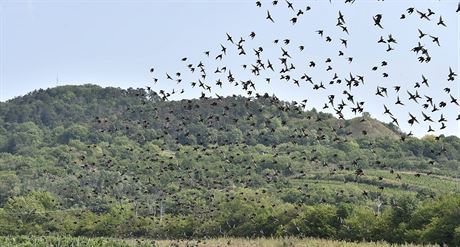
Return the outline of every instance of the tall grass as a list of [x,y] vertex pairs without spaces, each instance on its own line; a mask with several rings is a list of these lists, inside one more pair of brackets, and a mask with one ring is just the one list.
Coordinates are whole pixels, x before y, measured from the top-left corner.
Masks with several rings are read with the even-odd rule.
[[[383,242],[355,243],[351,242],[328,240],[309,238],[302,239],[293,237],[289,237],[285,238],[259,238],[255,239],[229,238],[223,238],[203,240],[183,240],[179,241],[169,240],[157,241],[157,246],[162,247],[168,247],[172,246],[179,247],[189,247],[193,246],[208,247],[223,247],[227,246],[244,247],[388,247],[392,246],[396,247],[419,247],[423,245],[406,244],[402,245],[393,245]],[[425,247],[434,247],[438,245],[425,245]]]
[[[382,242],[356,243],[351,242],[327,240],[310,238],[306,238],[302,239],[293,237],[283,238],[261,238],[253,239],[231,238],[222,238],[199,240],[161,240],[139,239],[131,239],[127,240],[107,238],[64,237],[53,236],[39,237],[18,236],[16,237],[0,237],[0,246],[3,247],[223,247],[227,246],[244,247],[388,247],[392,246],[397,247],[419,247],[423,245],[403,244],[405,245],[393,245]],[[434,247],[438,245],[425,245],[425,247]]]

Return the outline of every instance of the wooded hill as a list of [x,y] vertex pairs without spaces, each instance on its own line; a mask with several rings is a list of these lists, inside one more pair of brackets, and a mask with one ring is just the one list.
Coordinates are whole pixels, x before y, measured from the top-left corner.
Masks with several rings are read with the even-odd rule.
[[452,244],[460,242],[460,185],[460,138],[453,136],[429,136],[419,139],[402,134],[396,126],[378,121],[367,114],[350,120],[338,119],[329,114],[303,109],[302,102],[283,102],[272,96],[262,95],[250,99],[240,96],[173,101],[163,101],[154,91],[141,89],[102,88],[94,85],[66,86],[36,91],[0,104],[0,235],[31,234],[62,234],[78,236],[108,236],[178,238],[214,236],[283,236],[290,235],[353,240],[385,240],[391,242],[446,243]]

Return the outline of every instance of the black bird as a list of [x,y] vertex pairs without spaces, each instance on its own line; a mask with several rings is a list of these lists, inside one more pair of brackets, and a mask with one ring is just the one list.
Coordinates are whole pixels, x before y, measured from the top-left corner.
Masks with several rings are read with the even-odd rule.
[[422,110],[422,114],[424,118],[423,122],[424,121],[428,121],[433,122],[433,121],[430,116],[426,115]]
[[444,123],[443,121],[441,124],[440,130],[442,130],[446,128],[447,127]]
[[445,27],[447,27],[443,20],[442,21],[442,16],[440,16],[439,19],[438,23],[437,24],[437,25],[441,25]]
[[452,70],[450,66],[449,69],[448,81],[454,81],[455,79],[454,77],[458,75],[452,71],[454,70]]
[[408,91],[407,92],[409,95],[409,100],[413,100],[417,103],[418,103],[416,95],[413,94]]
[[384,114],[389,114],[390,116],[394,116],[393,115],[387,107],[388,106],[384,105]]
[[451,94],[450,96],[451,100],[450,103],[457,104],[455,105],[460,106],[459,103],[458,103],[456,98],[454,98]]
[[424,37],[426,34],[424,33],[419,29],[418,28],[419,36],[420,39]]
[[430,124],[429,126],[429,130],[428,128],[427,132],[434,132],[434,131],[431,126]]
[[339,13],[338,21],[341,23],[345,24],[344,16],[342,14],[340,10],[339,12],[338,15]]
[[378,96],[384,97],[383,93],[382,95],[383,92],[380,87],[377,87],[377,93],[376,91],[375,95],[380,95]]
[[425,95],[426,99],[427,97],[427,102],[431,104],[429,105],[433,105],[433,98]]
[[381,22],[382,16],[381,14],[378,14],[373,17],[374,23],[374,25],[380,27],[382,29],[384,28],[381,26]]
[[438,44],[436,45],[440,46],[439,39],[439,37],[437,37],[429,35],[432,39],[432,42]]
[[408,121],[408,122],[411,126],[415,123],[419,123],[417,119],[415,118],[417,117],[415,117],[410,113],[409,112],[410,118]]
[[232,37],[227,33],[226,32],[227,37],[227,41],[228,41],[232,43],[234,43]]
[[387,42],[390,43],[397,43],[397,41],[393,38],[392,34],[389,34]]
[[395,49],[391,47],[389,43],[388,46],[386,50],[388,52],[393,50]]
[[441,116],[439,120],[437,121],[441,123],[447,121],[444,117],[442,113]]
[[274,21],[269,11],[267,9],[267,15],[266,19],[269,20],[274,23]]
[[425,49],[423,45],[422,46],[420,42],[418,42],[418,45],[410,50],[417,53],[415,54],[417,54],[422,51],[425,51]]
[[399,126],[399,122],[398,121],[395,117],[391,116],[390,116],[392,120],[392,123],[397,124],[395,125]]
[[416,12],[420,15],[420,19],[425,19],[429,21],[430,21],[430,19],[426,13],[421,12],[417,10]]
[[295,11],[293,7],[293,6],[292,2],[290,2],[286,0],[286,2],[288,6],[288,8],[293,9],[291,10]]
[[282,56],[285,56],[291,58],[291,57],[288,53],[287,51],[282,48],[281,47],[282,52]]
[[424,75],[422,75],[422,79],[421,83],[427,85],[425,86],[429,87],[428,80]]
[[222,51],[225,56],[226,54],[226,47],[224,47],[221,43],[221,51]]

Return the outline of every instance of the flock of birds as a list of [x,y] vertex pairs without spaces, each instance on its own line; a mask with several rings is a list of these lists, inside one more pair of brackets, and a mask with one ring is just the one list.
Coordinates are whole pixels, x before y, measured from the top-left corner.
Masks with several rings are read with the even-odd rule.
[[[332,109],[340,120],[346,119],[343,110],[347,109],[356,115],[364,112],[365,100],[358,100],[353,91],[366,83],[365,76],[351,73],[343,77],[334,72],[333,57],[328,57],[322,62],[302,57],[310,70],[323,68],[324,74],[332,77],[322,80],[313,78],[308,71],[301,71],[301,66],[293,61],[296,56],[303,56],[306,46],[291,47],[294,42],[290,39],[277,39],[267,46],[249,47],[248,42],[257,38],[256,32],[252,32],[247,36],[238,37],[225,33],[226,41],[219,45],[219,51],[213,55],[208,49],[204,53],[204,60],[192,64],[186,56],[180,59],[186,70],[166,74],[164,80],[171,84],[183,87],[179,90],[175,88],[170,91],[161,88],[157,94],[164,100],[168,100],[172,95],[184,93],[188,86],[202,90],[200,99],[210,99],[214,108],[223,108],[220,113],[199,116],[198,120],[210,127],[217,126],[220,121],[229,121],[226,117],[231,110],[228,104],[221,103],[226,98],[215,93],[216,88],[221,88],[225,85],[232,86],[247,93],[246,106],[250,106],[253,99],[265,98],[275,104],[281,102],[277,97],[257,92],[256,88],[263,87],[256,83],[270,83],[274,81],[290,83],[295,87],[310,86],[314,95],[316,91],[325,91],[333,87],[341,88],[342,95],[329,94],[322,109]],[[383,114],[389,116],[394,125],[399,126],[401,120],[396,117],[391,105],[395,105],[400,112],[409,101],[420,108],[421,117],[409,111],[406,121],[411,125],[428,122],[428,132],[434,132],[433,123],[438,122],[441,130],[446,128],[449,114],[443,110],[448,106],[459,107],[459,102],[451,88],[456,86],[457,74],[452,67],[446,68],[444,80],[451,85],[446,87],[432,86],[426,76],[421,75],[420,80],[411,85],[376,86],[374,97],[385,98],[393,91],[397,100],[382,106]],[[324,30],[317,30],[316,34],[327,44],[334,43],[334,48],[339,47],[337,58],[344,57],[348,63],[356,62],[352,56],[346,56],[349,43],[347,38],[350,34],[347,18],[343,12],[339,10],[336,20],[336,25],[343,34],[342,38],[333,38]],[[214,179],[208,177],[199,179],[196,183],[207,189],[218,188],[226,191],[227,201],[235,198],[231,188],[223,188],[219,180],[232,180],[236,184],[250,186],[251,182],[230,172],[223,167],[224,172]],[[423,44],[428,37],[435,46],[441,45],[440,37],[425,33],[419,29],[419,40],[412,50],[419,62],[424,64],[432,62],[430,50],[431,46]],[[415,15],[422,21],[432,22],[440,28],[447,28],[450,24],[431,9],[426,10],[409,7],[399,18],[403,20]],[[300,3],[276,0],[267,5],[284,7],[294,15],[288,21],[295,26],[305,14],[314,10],[309,6],[299,7]],[[180,116],[172,111],[167,112],[154,108],[154,117],[166,119],[163,131],[165,137],[170,132],[182,132],[186,131],[180,124],[176,129],[170,129],[168,122],[170,118],[177,118],[183,123],[190,122],[193,114]],[[217,209],[216,205],[198,206],[176,200],[176,203],[201,215],[203,220]],[[381,46],[388,52],[392,52],[401,41],[391,34],[384,34],[376,41],[376,45]],[[280,114],[287,112],[304,114],[308,99],[293,103],[294,107],[277,104]],[[222,62],[232,51],[235,55],[250,58],[252,62],[233,68]],[[246,168],[248,174],[256,172],[253,166],[254,160],[233,157],[224,157],[224,163],[239,163]],[[218,146],[195,146],[193,150],[202,152],[202,156],[195,157],[196,162],[219,151]],[[178,178],[180,186],[187,187],[189,178],[204,168],[199,167],[184,168],[184,176]],[[340,170],[352,170],[356,176],[364,175],[364,171],[357,166],[359,158],[352,161],[349,167],[338,167],[331,169],[331,175]],[[421,95],[418,90],[423,87],[435,90],[443,90],[444,99],[437,101],[431,95]],[[385,17],[381,14],[375,14],[370,20],[374,27],[381,30],[385,30]],[[289,156],[294,160],[305,161],[320,162],[314,150],[308,155]],[[281,172],[275,172],[263,175],[268,182],[277,183]],[[158,176],[158,180],[171,169],[181,169],[171,164],[164,164]],[[139,159],[145,161],[157,162],[160,158],[151,156],[148,149]],[[248,71],[252,78],[238,79],[235,71],[239,69]],[[132,123],[141,125],[145,128],[150,128],[151,124],[147,119],[133,119]],[[279,52],[279,56],[275,59],[264,56],[265,51],[273,48]],[[275,23],[282,20],[275,19],[269,9],[265,10],[267,23]],[[370,72],[376,71],[389,65],[391,61],[381,61],[380,65],[369,68]],[[192,111],[200,106],[188,99],[186,109]],[[244,148],[245,143],[236,143],[232,140],[224,140],[228,144],[233,144],[235,149]],[[161,80],[155,68],[150,69],[155,84]],[[247,111],[249,115],[241,116],[255,126],[255,116]],[[306,137],[306,128],[300,128],[295,130],[300,138]],[[205,61],[222,63],[216,69],[206,65]],[[149,186],[160,186],[151,180],[143,186],[147,194]],[[277,151],[275,144],[273,157],[280,155],[291,155],[287,152]],[[347,138],[337,134],[334,142],[344,142]],[[324,139],[323,131],[318,128],[316,140]],[[119,183],[123,183],[123,178],[114,182],[106,189],[110,190]],[[99,116],[96,120],[102,127],[107,120]],[[345,126],[328,126],[334,133]],[[265,8],[265,3],[258,1],[254,4],[260,9]],[[184,78],[185,74],[195,75],[195,79],[188,81]],[[307,185],[298,188],[308,196]],[[133,113],[144,110],[128,108],[126,112]],[[401,175],[391,169],[390,173],[401,179]],[[413,134],[401,134],[401,141]],[[154,86],[147,86],[147,91],[152,94]],[[139,98],[145,101],[146,95],[138,94]],[[353,4],[356,0],[345,0],[345,3]],[[308,120],[322,122],[318,115],[317,118]],[[108,159],[105,165],[112,166],[112,161]],[[300,176],[305,175],[305,171],[296,171]],[[369,196],[369,191],[363,191],[362,196]],[[383,72],[383,78],[389,77],[388,72]],[[218,76],[216,80],[210,80],[211,75]],[[370,130],[361,130],[364,136]],[[336,196],[345,194],[341,189]],[[456,12],[460,12],[460,2],[457,8]],[[135,176],[136,181],[141,183],[140,178]],[[454,118],[460,121],[460,114]],[[420,173],[415,173],[415,177],[420,177]],[[208,97],[214,93],[216,98]],[[435,113],[439,114],[439,118],[434,117]],[[265,76],[269,72],[273,77]],[[376,164],[381,164],[377,157]],[[211,204],[214,199],[208,198]],[[129,171],[124,170],[122,176]],[[324,198],[319,202],[327,202]],[[185,132],[185,137],[191,133]],[[439,155],[446,150],[440,150]],[[85,157],[80,160],[85,163]],[[239,119],[232,119],[237,123]],[[429,161],[432,165],[436,161]],[[401,90],[408,87],[405,92]],[[271,131],[276,131],[272,126]],[[210,178],[213,183],[209,184]]]
[[[344,77],[334,72],[333,57],[326,57],[323,63],[309,59],[304,55],[305,45],[299,45],[297,49],[292,47],[293,40],[280,38],[273,41],[275,47],[261,46],[249,47],[248,42],[257,38],[256,32],[252,32],[246,37],[235,37],[226,32],[226,42],[220,45],[220,50],[213,56],[210,51],[204,51],[205,59],[220,63],[232,51],[239,56],[253,59],[251,63],[246,63],[241,66],[243,70],[250,71],[252,78],[239,79],[234,71],[238,70],[222,63],[215,69],[209,69],[205,62],[190,63],[188,57],[183,57],[181,61],[194,79],[189,80],[189,85],[193,88],[197,87],[202,90],[201,98],[205,98],[225,85],[233,86],[244,91],[248,97],[259,96],[256,89],[256,83],[276,81],[282,83],[286,82],[298,87],[310,85],[313,91],[325,91],[335,86],[343,89],[342,95],[329,94],[322,109],[331,109],[340,119],[344,118],[343,110],[347,108],[356,115],[364,111],[365,100],[357,100],[357,96],[352,93],[353,89],[365,84],[365,75],[350,73]],[[401,112],[407,103],[413,103],[420,109],[419,113],[409,112],[405,121],[412,126],[423,121],[428,123],[427,132],[435,132],[437,128],[441,131],[447,128],[448,116],[452,116],[452,112],[458,112],[458,108],[447,113],[443,111],[450,104],[455,107],[459,107],[458,97],[452,89],[458,86],[452,83],[456,80],[457,74],[451,66],[446,71],[446,80],[452,84],[447,84],[443,89],[445,97],[437,102],[434,96],[419,94],[419,89],[423,88],[428,91],[439,90],[439,85],[430,87],[430,80],[421,73],[420,80],[415,82],[412,87],[407,84],[395,84],[391,87],[382,85],[376,85],[375,97],[387,98],[393,89],[397,101],[385,103],[382,107],[382,112],[391,119],[391,123],[399,127],[401,121],[394,112]],[[356,62],[353,56],[346,56],[349,42],[346,36],[350,36],[345,15],[340,10],[336,17],[337,26],[345,36],[337,39],[327,34],[325,30],[316,30],[317,34],[327,43],[335,43],[339,47],[337,58],[344,57],[349,63]],[[428,37],[434,45],[440,46],[440,37],[426,33],[418,29],[419,41],[413,45],[412,51],[420,63],[429,63],[433,60],[430,52],[431,46],[423,44]],[[447,28],[448,24],[442,17],[430,9],[425,10],[408,7],[405,13],[401,14],[400,19],[404,20],[413,15],[417,15],[421,21],[433,22],[439,28]],[[277,6],[283,5],[295,15],[289,20],[294,26],[305,15],[313,9],[309,6],[304,6],[297,8],[293,2],[275,0],[270,5]],[[398,41],[393,34],[382,35],[376,44],[383,46],[388,53],[394,51]],[[187,72],[179,71],[175,73],[166,73],[166,81],[175,82],[182,85],[186,82],[184,76]],[[184,94],[186,85],[181,90],[173,89],[169,92],[163,89],[158,91],[165,101],[175,94]],[[375,14],[372,18],[373,23],[376,28],[384,30],[385,20],[382,14]],[[314,79],[309,70],[317,70],[324,66],[325,70],[324,78]],[[271,60],[268,56],[264,56],[264,51],[270,49],[279,50],[279,56]],[[370,71],[375,72],[388,66],[391,62],[384,60],[377,66],[373,66]],[[298,55],[303,62],[307,59],[308,69],[304,69],[305,65],[295,64],[294,59]],[[270,23],[277,22],[268,8],[266,12],[266,20]],[[151,67],[150,71],[155,83],[161,80],[155,70]],[[307,107],[308,97],[299,102],[298,106]],[[262,9],[265,5],[261,1],[257,1],[256,6]],[[384,71],[382,77],[388,79],[389,72]],[[456,121],[460,120],[460,113],[455,117]],[[355,1],[345,1],[352,5]],[[440,85],[441,78],[435,82]],[[438,114],[439,118],[435,119],[434,114]],[[212,75],[217,79],[210,79]],[[257,87],[263,89],[264,85]],[[217,93],[217,98],[222,98]],[[391,104],[395,105],[392,110]]]

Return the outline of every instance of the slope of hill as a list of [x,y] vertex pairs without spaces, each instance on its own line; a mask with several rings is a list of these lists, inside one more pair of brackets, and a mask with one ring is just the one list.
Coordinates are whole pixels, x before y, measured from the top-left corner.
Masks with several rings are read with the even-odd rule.
[[404,136],[393,126],[382,123],[367,116],[345,120],[315,110],[305,111],[298,104],[279,101],[276,97],[262,96],[251,99],[237,96],[217,99],[201,99],[164,102],[152,91],[140,89],[101,88],[93,85],[59,87],[35,92],[0,104],[0,235],[34,234],[39,235],[50,233],[84,236],[105,236],[179,238],[229,236],[242,237],[294,235],[351,240],[384,240],[392,242],[453,243],[460,240],[458,205],[460,190],[460,139],[453,136],[427,137],[420,139]]
[[[299,125],[308,123],[308,128],[320,126],[316,120],[323,117],[330,126],[338,126],[344,123],[347,127],[342,133],[352,131],[355,135],[363,137],[362,130],[366,131],[369,137],[396,137],[401,134],[374,119],[368,117],[367,122],[358,122],[363,118],[356,118],[352,120],[340,121],[329,114],[319,113],[315,110],[311,111],[303,111],[292,103],[282,102],[272,97],[262,96],[252,100],[239,96],[230,97],[219,99],[185,100],[174,102],[162,102],[155,92],[136,89],[102,88],[96,85],[84,85],[82,86],[64,86],[43,90],[38,90],[21,97],[0,103],[0,114],[4,124],[32,122],[41,127],[51,128],[62,125],[66,127],[74,123],[83,123],[88,124],[93,123],[95,117],[108,116],[112,118],[132,118],[143,114],[125,114],[128,107],[132,110],[141,108],[156,112],[159,116],[170,117],[172,122],[181,120],[175,118],[176,114],[184,113],[183,108],[193,109],[192,114],[199,116],[210,116],[219,113],[223,107],[227,107],[227,119],[237,119],[242,121],[244,116],[253,115],[259,119],[264,118],[269,119],[277,117]],[[143,119],[161,123],[162,119],[154,119],[150,116],[142,116]],[[191,124],[197,124],[200,118],[190,118]],[[240,122],[230,123],[230,127],[237,128]],[[256,123],[256,128],[263,124],[263,120]],[[279,116],[279,112],[284,112],[283,116]],[[173,110],[174,114],[167,115]]]

